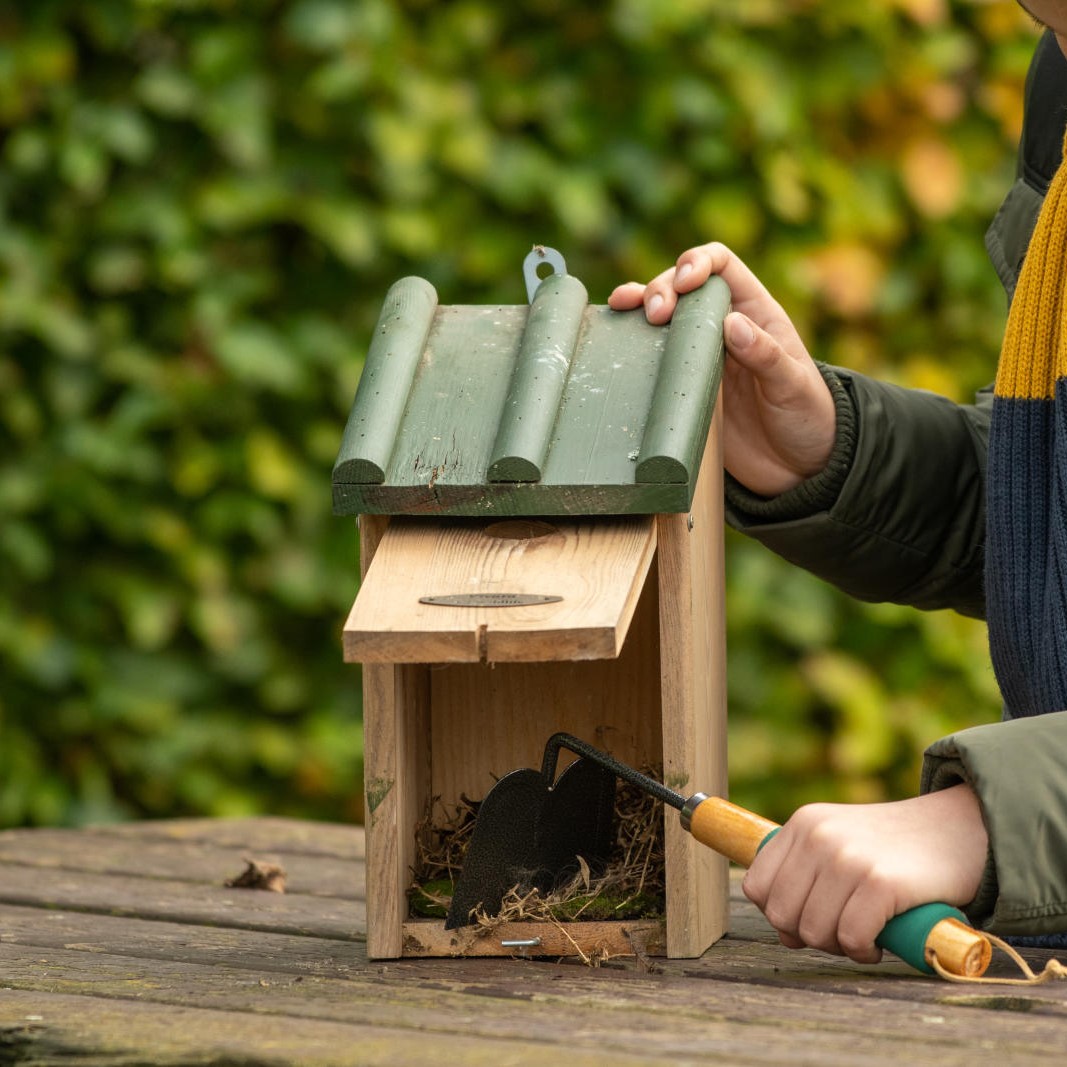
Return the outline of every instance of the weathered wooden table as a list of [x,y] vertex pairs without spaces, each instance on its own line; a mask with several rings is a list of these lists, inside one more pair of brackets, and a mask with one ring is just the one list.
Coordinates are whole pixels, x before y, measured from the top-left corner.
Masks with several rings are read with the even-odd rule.
[[[957,986],[918,976],[897,962],[867,968],[812,952],[787,952],[734,884],[732,933],[699,960],[609,960],[596,970],[574,962],[457,959],[368,962],[365,953],[363,835],[359,829],[261,817],[248,820],[181,820],[78,831],[28,830],[0,832],[0,1064],[132,1065],[137,1064],[542,1064],[556,1057],[569,1065],[649,1063],[939,1065],[987,1062],[1016,1065],[1062,1062],[1067,1042],[1067,984],[1029,988]],[[289,874],[287,894],[223,887],[244,869],[244,856],[281,862]],[[1041,964],[1049,954],[1029,951],[1030,963]]]

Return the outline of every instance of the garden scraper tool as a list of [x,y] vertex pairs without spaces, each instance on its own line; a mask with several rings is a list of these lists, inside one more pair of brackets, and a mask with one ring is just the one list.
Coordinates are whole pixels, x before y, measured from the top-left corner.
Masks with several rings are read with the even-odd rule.
[[[480,905],[488,915],[499,912],[504,894],[517,883],[524,889],[556,885],[578,869],[577,856],[582,856],[592,866],[604,860],[610,850],[614,779],[618,777],[680,811],[681,825],[703,844],[747,868],[764,845],[781,827],[722,798],[697,793],[687,798],[575,737],[559,732],[548,739],[540,773],[529,769],[514,771],[500,779],[483,801],[445,924],[448,929],[470,924],[472,911]],[[935,954],[940,967],[954,975],[977,977],[984,973],[991,959],[991,943],[980,933],[969,926],[959,910],[940,903],[921,905],[890,919],[875,942],[925,974],[935,973],[930,961]],[[566,749],[580,756],[552,785],[560,749]]]
[[546,748],[542,770],[522,769],[508,773],[496,783],[479,806],[470,843],[445,921],[446,930],[471,923],[471,911],[480,906],[490,916],[500,912],[504,895],[517,885],[525,892],[534,887],[546,894],[570,880],[579,870],[578,855],[586,861],[594,875],[604,866],[613,844],[613,824],[616,774],[594,761],[578,759],[555,780],[559,746]]

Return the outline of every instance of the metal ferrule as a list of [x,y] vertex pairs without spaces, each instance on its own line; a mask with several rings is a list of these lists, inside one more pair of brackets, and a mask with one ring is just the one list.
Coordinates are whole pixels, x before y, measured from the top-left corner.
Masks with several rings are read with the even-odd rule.
[[682,827],[688,832],[690,831],[692,815],[696,808],[702,803],[709,798],[707,794],[699,792],[689,797],[686,801],[680,812],[680,819]]

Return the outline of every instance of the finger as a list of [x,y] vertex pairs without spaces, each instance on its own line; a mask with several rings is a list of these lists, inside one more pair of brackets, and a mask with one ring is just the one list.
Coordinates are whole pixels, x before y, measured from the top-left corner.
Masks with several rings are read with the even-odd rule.
[[759,852],[742,885],[743,891],[761,908],[767,919],[778,932],[796,940],[800,938],[799,927],[801,917],[817,874],[808,850],[796,846],[794,836],[784,829]]
[[662,325],[670,320],[676,307],[678,295],[674,287],[675,268],[671,267],[651,280],[645,288],[644,299],[646,318],[652,325]]
[[717,262],[724,262],[725,257],[714,258],[709,250],[710,246],[699,246],[683,252],[676,262],[673,283],[676,292],[684,294],[701,287],[715,271],[714,267]]
[[762,910],[765,904],[783,863],[787,860],[791,849],[792,837],[789,827],[784,827],[761,848],[742,879],[742,890],[749,899]]
[[838,933],[842,910],[853,894],[854,885],[835,864],[820,870],[820,876],[815,879],[803,905],[797,926],[797,936],[808,946],[836,955],[844,955],[845,951],[840,942]]
[[894,913],[892,890],[873,875],[859,885],[842,907],[838,921],[836,936],[843,953],[858,963],[878,963],[882,956],[882,950],[875,944],[875,940]]
[[804,944],[809,944],[801,930],[801,925],[805,908],[812,893],[815,882],[815,870],[801,857],[794,855],[792,862],[780,872],[767,897],[763,910],[768,921],[778,932]]
[[756,276],[739,257],[721,242],[713,242],[687,250],[679,257],[676,266],[680,274],[685,265],[692,269],[675,282],[679,292],[687,292],[703,284],[712,273],[721,276],[730,288],[734,307],[743,312],[755,311],[759,307],[778,307],[777,303]]
[[728,352],[738,363],[758,379],[765,401],[775,406],[787,406],[806,382],[807,365],[793,358],[777,339],[746,316],[736,311],[727,315],[724,321],[724,335]]
[[643,303],[645,290],[645,285],[635,282],[628,282],[616,287],[608,297],[608,305],[615,310],[621,311],[634,309]]
[[632,310],[644,304],[647,319],[651,324],[662,325],[669,321],[674,311],[677,301],[677,294],[673,288],[674,268],[672,267],[658,275],[646,285],[634,282],[629,282],[619,286],[612,292],[608,299],[609,306],[618,311]]

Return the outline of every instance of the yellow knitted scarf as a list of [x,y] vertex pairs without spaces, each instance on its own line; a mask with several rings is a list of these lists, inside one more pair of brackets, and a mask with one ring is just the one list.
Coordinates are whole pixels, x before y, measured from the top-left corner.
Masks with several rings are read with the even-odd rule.
[[[1002,347],[995,387],[996,396],[1024,399],[1053,399],[1056,380],[1067,377],[1067,332],[1064,328],[1064,316],[1067,308],[1067,165],[1061,164],[1051,183],[1028,248],[1012,302]],[[1065,136],[1065,158],[1067,154],[1067,140]]]
[[997,374],[990,431],[986,493],[987,513],[985,576],[990,651],[1008,718],[1067,709],[1067,404],[1067,162],[1061,164],[1051,183],[1028,248],[1011,307]]

